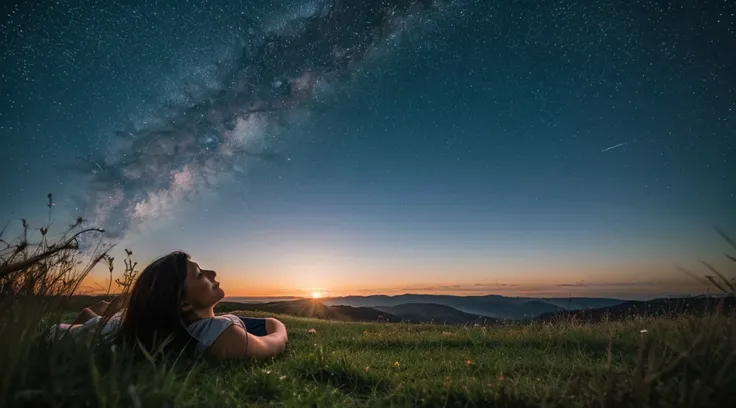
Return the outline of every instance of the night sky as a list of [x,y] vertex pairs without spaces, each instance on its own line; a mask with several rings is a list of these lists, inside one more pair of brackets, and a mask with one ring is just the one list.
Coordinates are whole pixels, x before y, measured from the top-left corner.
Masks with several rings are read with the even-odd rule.
[[31,1],[2,7],[0,75],[0,215],[11,223],[6,234],[18,234],[21,216],[37,228],[47,222],[46,194],[54,193],[53,231],[59,232],[77,216],[106,229],[117,259],[129,247],[141,265],[176,248],[188,251],[201,265],[214,268],[229,296],[304,295],[318,290],[330,295],[415,292],[506,295],[647,297],[703,291],[675,268],[679,265],[698,270],[699,259],[718,264],[727,247],[712,226],[736,233],[736,1],[485,1],[481,0],[285,1],[167,1]]

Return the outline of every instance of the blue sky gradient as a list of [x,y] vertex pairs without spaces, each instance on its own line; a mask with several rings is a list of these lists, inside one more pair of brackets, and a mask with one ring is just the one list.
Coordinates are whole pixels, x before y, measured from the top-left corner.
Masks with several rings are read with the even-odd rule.
[[[726,2],[684,5],[664,1],[621,3],[568,0],[553,3],[460,1],[436,2],[426,11],[412,7],[380,28],[390,34],[370,44],[344,71],[322,61],[365,45],[356,40],[325,54],[282,53],[271,60],[259,60],[243,50],[259,46],[262,31],[311,44],[300,18],[313,19],[329,4],[286,2],[280,7],[224,1],[207,4],[159,2],[150,7],[112,5],[102,2],[66,2],[60,10],[15,4],[3,26],[9,51],[2,63],[2,173],[0,212],[12,220],[10,233],[24,216],[39,226],[45,221],[45,195],[54,192],[59,226],[78,215],[100,223],[143,264],[173,249],[183,249],[219,273],[230,296],[301,295],[318,289],[330,294],[428,292],[641,297],[697,291],[674,265],[696,266],[699,258],[717,263],[726,249],[712,225],[736,232],[736,168],[735,161],[736,69],[728,54],[736,45],[734,6]],[[204,123],[188,122],[193,108],[223,116],[239,108],[246,91],[233,91],[246,66],[260,73],[258,102],[279,103],[278,113],[235,114],[232,130],[217,119]],[[184,151],[160,161],[150,153],[156,146]],[[344,11],[347,19],[331,33],[350,32],[349,21],[358,11]],[[161,137],[156,122],[177,131]],[[251,151],[270,152],[274,156],[252,157]],[[227,146],[228,136],[242,144]]]

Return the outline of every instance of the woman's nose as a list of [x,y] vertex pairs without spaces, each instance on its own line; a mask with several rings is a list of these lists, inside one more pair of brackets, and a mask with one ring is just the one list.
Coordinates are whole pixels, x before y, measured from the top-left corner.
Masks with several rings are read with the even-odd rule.
[[203,270],[203,271],[210,280],[214,280],[217,274],[216,273],[214,270]]

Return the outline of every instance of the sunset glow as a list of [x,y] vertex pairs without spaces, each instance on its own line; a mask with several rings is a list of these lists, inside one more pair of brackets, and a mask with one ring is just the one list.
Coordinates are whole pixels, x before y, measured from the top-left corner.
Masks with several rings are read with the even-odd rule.
[[316,299],[321,297],[321,294],[322,293],[314,291],[316,292],[312,292],[312,298]]

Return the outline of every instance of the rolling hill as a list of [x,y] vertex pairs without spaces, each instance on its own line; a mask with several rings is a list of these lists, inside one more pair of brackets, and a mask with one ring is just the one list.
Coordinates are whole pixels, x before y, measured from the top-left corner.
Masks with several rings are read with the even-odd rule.
[[366,307],[356,307],[339,305],[337,306],[327,306],[315,299],[301,299],[299,300],[262,303],[251,303],[223,302],[219,303],[215,309],[217,313],[222,313],[237,310],[241,310],[265,312],[277,314],[285,314],[300,317],[305,317],[344,321],[371,321],[398,322],[402,319],[389,313],[372,308]]
[[424,294],[406,294],[402,295],[392,296],[381,295],[336,297],[321,299],[325,305],[343,305],[357,307],[390,307],[408,304],[435,304],[448,306],[468,314],[508,320],[521,320],[533,318],[550,313],[555,313],[567,310],[578,310],[602,307],[608,307],[623,303],[623,300],[602,298],[541,298],[507,297],[498,295],[474,296],[430,295]]
[[466,313],[446,305],[430,303],[409,303],[393,306],[377,306],[375,309],[400,317],[402,321],[414,323],[429,323],[452,324],[480,323],[483,324],[496,323],[498,320],[484,316]]
[[220,313],[238,310],[256,311],[277,314],[286,314],[294,316],[344,321],[360,321],[373,322],[377,321],[390,322],[453,324],[465,324],[469,323],[488,324],[497,323],[497,320],[486,316],[466,313],[445,305],[429,303],[412,303],[393,306],[379,306],[374,308],[339,305],[328,306],[315,299],[300,299],[302,300],[258,303],[221,302],[216,308],[216,312]]
[[348,321],[378,321],[442,322],[456,324],[483,322],[488,323],[503,320],[529,320],[544,316],[550,316],[571,311],[590,310],[613,307],[628,303],[624,300],[605,298],[546,298],[506,297],[498,295],[476,296],[464,296],[417,294],[406,294],[394,296],[381,295],[333,297],[316,300],[312,299],[284,300],[268,302],[222,302],[217,310],[255,310],[273,313],[282,313],[296,316]]

